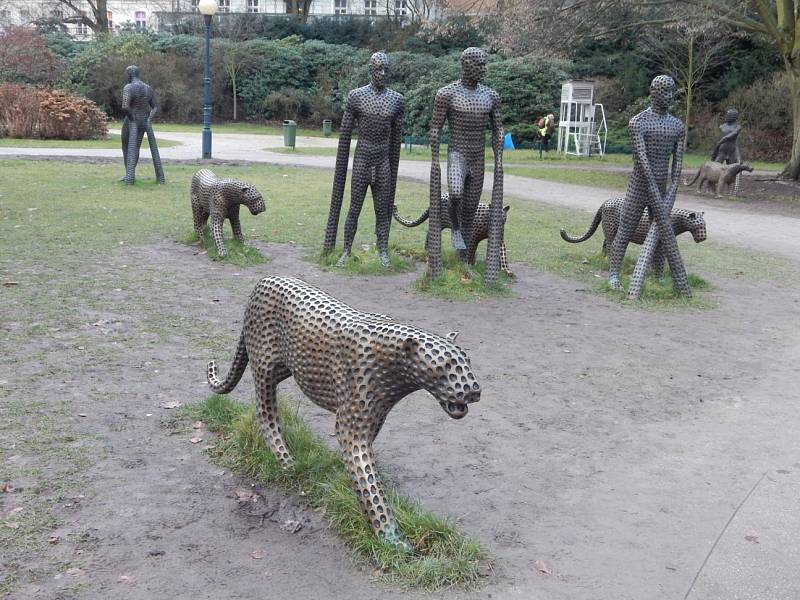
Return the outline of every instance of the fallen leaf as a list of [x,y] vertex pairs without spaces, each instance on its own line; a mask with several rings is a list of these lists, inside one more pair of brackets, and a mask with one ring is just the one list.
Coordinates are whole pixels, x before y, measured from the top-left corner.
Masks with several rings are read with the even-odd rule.
[[759,543],[758,536],[752,535],[747,535],[743,538],[747,541],[755,543]]
[[132,581],[132,577],[124,574],[119,576],[118,581],[118,582],[123,583],[129,582]]
[[85,575],[85,571],[83,569],[75,567],[76,568],[71,568],[66,571],[66,575],[73,577],[80,577],[84,575]]
[[60,539],[61,538],[57,535],[51,535],[48,539],[48,543],[51,544],[55,544],[59,543]]
[[0,493],[10,493],[14,491],[14,489],[9,482],[6,482],[1,485],[0,486]]
[[4,287],[10,287],[19,285],[19,282],[13,281],[7,281],[3,282],[3,284]]
[[164,409],[170,410],[171,409],[179,408],[182,404],[181,402],[177,401],[170,401],[166,402],[162,402],[159,406]]
[[490,561],[486,560],[479,560],[476,566],[476,569],[479,576],[484,577],[489,577],[493,571],[492,566]]
[[378,570],[377,568],[372,571],[371,576],[375,578],[381,577],[383,574],[383,573],[379,568]]
[[251,553],[251,558],[258,560],[265,558],[266,554],[266,550],[258,549]]
[[85,413],[78,413],[78,416],[81,417],[87,417],[87,414]]
[[247,490],[241,489],[234,491],[238,502],[242,503],[253,502],[257,502],[259,498],[258,494],[254,492]]
[[564,349],[563,352],[566,353],[571,353],[571,350],[567,349]]
[[200,436],[195,436],[197,437],[194,437],[189,440],[192,444],[196,444],[202,442],[203,440],[204,439]]
[[17,507],[15,508],[10,510],[9,513],[10,514],[15,514],[20,512],[24,510],[24,507]]
[[19,523],[13,522],[4,522],[5,526],[11,529],[15,530],[19,528]]
[[153,549],[148,552],[148,555],[153,557],[166,555],[164,550],[157,549]]
[[206,425],[201,421],[196,421],[193,425],[193,429],[200,429],[204,427]]
[[100,327],[106,325],[110,323],[110,321],[103,319],[92,324],[93,326]]
[[299,521],[293,520],[286,520],[280,528],[291,533],[296,533],[302,529],[303,525]]
[[544,574],[550,575],[552,572],[548,567],[544,561],[540,560],[536,560],[535,562],[535,566],[538,571]]

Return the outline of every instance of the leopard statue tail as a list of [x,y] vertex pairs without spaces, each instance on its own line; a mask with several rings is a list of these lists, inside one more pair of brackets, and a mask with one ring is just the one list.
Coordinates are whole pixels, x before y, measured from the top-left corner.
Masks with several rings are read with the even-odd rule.
[[393,205],[393,215],[394,219],[406,227],[415,227],[419,225],[428,219],[429,213],[429,209],[425,209],[421,215],[415,220],[411,221],[407,220],[400,216],[396,205]]
[[683,182],[684,186],[690,186],[694,184],[698,179],[703,171],[703,167],[701,167],[695,175],[693,179],[690,181],[684,180]]
[[561,238],[565,241],[572,243],[580,243],[590,238],[594,234],[601,222],[602,218],[602,206],[596,213],[592,222],[585,234],[579,237],[572,237],[567,234],[565,229],[561,229],[560,232]]
[[226,394],[232,391],[239,382],[246,368],[249,359],[245,345],[244,332],[242,332],[231,368],[223,382],[219,379],[217,366],[215,361],[209,361],[207,368],[207,380],[213,392],[217,394]]

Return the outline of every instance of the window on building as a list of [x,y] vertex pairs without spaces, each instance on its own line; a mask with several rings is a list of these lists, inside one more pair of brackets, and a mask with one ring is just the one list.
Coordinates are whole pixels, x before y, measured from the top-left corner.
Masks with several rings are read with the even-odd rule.
[[334,0],[334,14],[338,15],[342,15],[347,14],[347,0]]
[[19,14],[19,19],[21,24],[26,25],[31,23],[32,21],[31,11],[27,9],[20,9]]
[[247,0],[247,5],[246,12],[251,13],[260,13],[259,0]]
[[113,30],[113,12],[111,11],[107,11],[107,15],[108,27],[109,31]]
[[198,13],[199,11],[198,4],[199,6],[199,0],[191,0],[191,12]]
[[146,28],[146,15],[145,11],[135,11],[135,21],[136,27],[142,29]]
[[405,16],[407,13],[407,7],[406,0],[395,0],[395,14]]
[[378,0],[364,0],[365,15],[370,15],[372,16],[377,15],[377,4]]
[[219,12],[222,13],[229,13],[230,11],[230,0],[218,0]]
[[10,17],[10,13],[8,9],[0,9],[0,24],[5,25],[9,23]]

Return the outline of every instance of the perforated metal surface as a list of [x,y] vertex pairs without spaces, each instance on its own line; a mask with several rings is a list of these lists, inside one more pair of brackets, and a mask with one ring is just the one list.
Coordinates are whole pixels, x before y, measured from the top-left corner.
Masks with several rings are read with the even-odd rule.
[[[473,233],[467,251],[467,256],[471,265],[475,262],[477,248],[481,241],[488,239],[490,220],[490,204],[479,203],[475,215],[473,223]],[[425,209],[417,219],[407,220],[400,216],[396,204],[393,208],[393,216],[398,222],[407,227],[417,227],[429,218],[430,209]],[[442,230],[452,228],[450,213],[450,202],[448,193],[443,193],[441,197],[441,205],[440,210]],[[509,268],[505,243],[503,237],[503,231],[501,231],[500,260],[500,269],[511,277],[515,277]],[[510,206],[503,206],[503,225],[505,224]]]
[[437,91],[429,134],[432,153],[430,180],[430,216],[426,247],[428,255],[428,272],[431,277],[439,277],[443,271],[441,255],[441,178],[439,148],[441,131],[446,121],[449,127],[447,175],[453,243],[463,261],[469,265],[468,249],[472,243],[475,216],[483,186],[485,159],[485,129],[491,127],[494,158],[494,180],[491,200],[487,252],[486,283],[495,283],[499,273],[503,215],[503,132],[500,96],[497,92],[480,83],[484,78],[486,67],[486,55],[481,48],[467,48],[461,55],[461,78]]
[[[618,231],[624,199],[620,198],[612,198],[604,202],[595,214],[594,218],[587,231],[579,237],[570,236],[563,228],[560,232],[562,239],[571,243],[579,243],[591,238],[601,223],[604,237],[603,246],[603,252],[607,251],[611,241],[613,241]],[[670,213],[670,220],[675,237],[685,232],[689,231],[697,244],[707,239],[707,233],[704,213],[682,209],[673,208]],[[630,243],[643,244],[649,231],[651,224],[649,209],[645,208],[636,229],[630,239]],[[660,243],[654,253],[651,265],[655,273],[659,277],[663,276],[664,265],[666,258]]]
[[217,252],[221,256],[227,256],[227,251],[224,245],[222,232],[224,220],[227,218],[230,222],[234,237],[240,242],[244,242],[239,216],[239,206],[244,204],[253,216],[265,211],[265,204],[262,196],[256,188],[250,184],[234,179],[220,179],[209,169],[201,169],[194,174],[191,181],[191,204],[195,231],[202,244],[204,237],[203,227],[210,217],[210,228]]
[[609,286],[615,289],[623,289],[620,280],[620,271],[627,246],[638,226],[645,208],[649,208],[652,222],[632,275],[628,295],[632,299],[638,298],[643,288],[647,269],[660,243],[669,265],[674,287],[680,295],[691,296],[688,279],[670,220],[670,213],[674,203],[682,168],[684,131],[682,121],[667,112],[675,91],[675,81],[667,75],[660,75],[653,79],[650,89],[651,95],[651,106],[631,119],[629,126],[634,155],[634,166],[622,207],[619,228],[609,251]]
[[340,130],[330,209],[323,248],[324,253],[330,253],[335,246],[347,172],[348,160],[352,135],[357,123],[359,137],[355,151],[351,176],[351,199],[344,229],[344,248],[337,264],[343,267],[351,250],[367,188],[371,189],[375,213],[377,245],[381,262],[384,266],[389,267],[388,243],[391,220],[391,207],[394,202],[404,111],[404,99],[402,95],[386,87],[390,64],[386,54],[379,52],[372,55],[369,65],[370,84],[351,91],[348,96]]
[[152,119],[157,111],[154,93],[151,87],[139,79],[139,69],[135,66],[127,66],[126,73],[129,83],[123,87],[122,109],[126,114],[123,122],[122,131],[122,147],[126,173],[121,180],[130,185],[134,184],[136,167],[138,163],[140,150],[143,138],[146,132],[156,177],[158,183],[166,183],[155,136],[152,125]]
[[451,418],[459,419],[467,415],[469,403],[479,401],[481,391],[465,352],[453,343],[456,333],[444,338],[392,320],[388,316],[362,313],[299,279],[268,277],[259,282],[250,297],[245,311],[243,327],[233,364],[224,381],[219,379],[215,361],[208,363],[207,378],[213,392],[223,394],[233,391],[250,361],[255,384],[258,414],[264,439],[281,464],[288,467],[294,461],[283,437],[276,404],[276,387],[279,382],[292,376],[305,395],[319,406],[336,414],[336,435],[359,502],[376,534],[406,550],[411,550],[401,536],[375,467],[372,445],[387,415],[397,402],[412,392],[423,389],[431,394]]

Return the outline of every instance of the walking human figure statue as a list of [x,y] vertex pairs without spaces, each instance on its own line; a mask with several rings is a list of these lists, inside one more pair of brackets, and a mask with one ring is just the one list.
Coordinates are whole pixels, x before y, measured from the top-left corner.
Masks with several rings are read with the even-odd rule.
[[153,131],[152,120],[157,111],[154,94],[151,87],[139,79],[139,68],[135,66],[127,66],[126,71],[128,82],[123,89],[122,108],[126,115],[123,122],[122,131],[122,144],[123,154],[126,171],[125,176],[119,180],[133,186],[135,179],[135,171],[138,163],[140,148],[146,132],[150,151],[158,183],[166,183],[155,136]]
[[682,170],[684,129],[681,121],[668,112],[676,88],[674,80],[670,76],[660,75],[653,79],[650,86],[651,106],[631,119],[628,124],[633,148],[634,165],[622,207],[621,222],[609,252],[609,270],[608,283],[611,288],[621,290],[620,273],[626,249],[645,209],[650,211],[651,225],[639,255],[630,283],[628,295],[630,299],[638,298],[643,288],[645,275],[657,247],[660,243],[669,265],[674,287],[681,295],[691,296],[687,274],[680,254],[670,218],[670,213],[674,203]]
[[388,243],[397,178],[404,111],[404,96],[386,87],[390,65],[388,57],[384,52],[375,52],[369,62],[369,85],[350,91],[341,124],[330,207],[322,253],[329,254],[335,246],[346,178],[351,139],[356,123],[358,128],[358,140],[355,151],[351,177],[351,199],[344,229],[344,248],[336,266],[344,267],[351,252],[359,217],[368,188],[371,189],[376,222],[376,235],[380,261],[385,268],[390,266]]
[[[719,126],[722,136],[715,146],[712,152],[712,160],[724,164],[733,164],[742,162],[741,153],[738,144],[738,137],[741,132],[741,126],[737,123],[739,114],[735,108],[729,108],[726,112],[725,117],[725,121]],[[741,173],[736,175],[733,195],[738,195],[740,187],[740,179]]]
[[503,132],[500,96],[496,91],[482,84],[486,69],[486,54],[481,48],[472,47],[464,50],[461,56],[461,78],[437,91],[429,133],[432,155],[430,178],[430,213],[426,247],[428,255],[428,272],[431,277],[439,277],[443,271],[441,253],[441,175],[439,163],[440,132],[446,120],[449,126],[449,138],[447,160],[447,182],[450,201],[451,233],[454,247],[459,251],[460,260],[468,264],[470,259],[468,250],[473,234],[473,223],[483,186],[485,162],[485,132],[487,125],[491,128],[494,159],[494,176],[490,210],[490,228],[487,244],[486,283],[495,283],[499,273],[503,220]]

